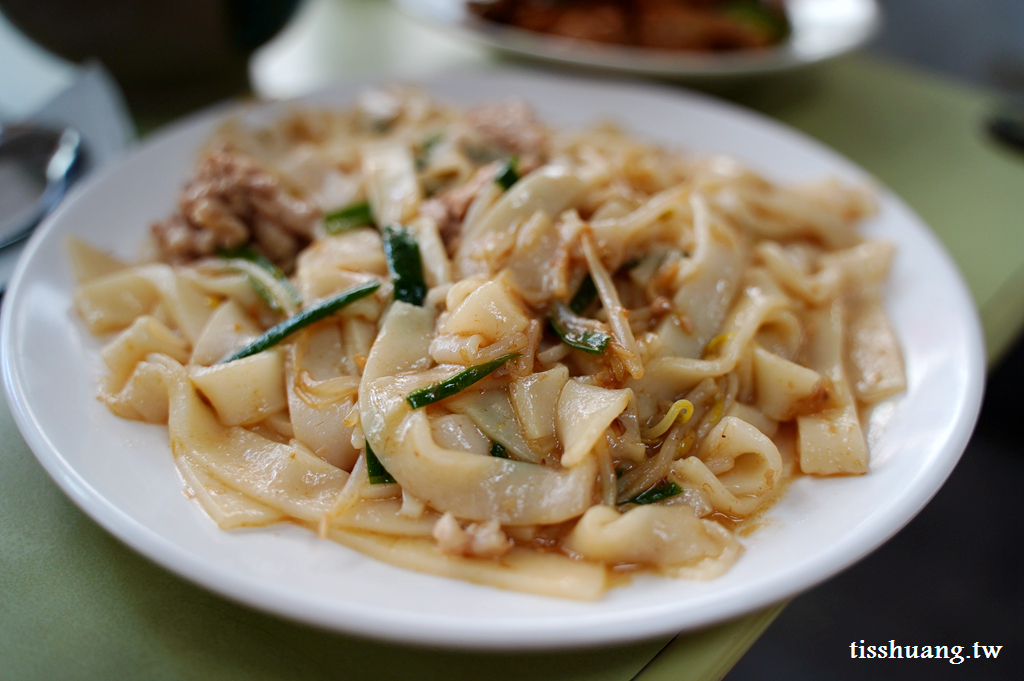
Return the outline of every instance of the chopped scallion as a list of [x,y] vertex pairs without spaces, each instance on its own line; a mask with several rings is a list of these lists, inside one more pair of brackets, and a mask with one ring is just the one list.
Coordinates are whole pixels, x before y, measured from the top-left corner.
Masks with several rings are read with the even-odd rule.
[[418,389],[406,395],[406,400],[413,409],[418,409],[452,396],[466,389],[489,375],[510,360],[520,356],[519,353],[510,353],[489,362],[471,367],[457,373],[449,378],[429,386]]
[[569,308],[577,315],[581,315],[591,303],[597,295],[597,291],[596,286],[590,274],[586,275],[569,304]]
[[[253,263],[273,276],[281,285],[296,304],[301,305],[301,297],[281,269],[251,244],[247,243],[231,249],[218,249],[217,253],[221,257],[227,259],[242,259]],[[248,281],[257,294],[276,312],[282,311],[279,303],[265,285],[250,274]]]
[[680,494],[683,490],[678,484],[672,481],[663,480],[654,486],[625,503],[630,503],[643,505],[658,502]]
[[371,447],[369,441],[365,441],[365,452],[367,472],[369,480],[371,484],[384,484],[395,483],[396,481],[384,467],[376,456]]
[[248,345],[220,362],[224,363],[244,358],[265,350],[275,345],[288,336],[307,326],[323,319],[345,306],[371,294],[379,288],[379,282],[374,280],[358,285],[301,312],[271,328]]
[[383,245],[389,271],[393,279],[395,301],[399,300],[413,305],[422,306],[427,290],[419,246],[411,232],[399,225],[388,225],[385,229]]
[[331,234],[338,234],[362,226],[373,226],[374,222],[370,206],[367,202],[362,202],[339,209],[325,215],[323,219],[324,229]]
[[569,307],[561,303],[556,303],[552,314],[549,319],[551,327],[563,342],[571,347],[592,354],[603,354],[610,340],[610,336],[602,332],[587,328],[582,322],[586,321],[575,315]]
[[511,188],[520,178],[517,168],[517,162],[515,158],[508,158],[499,170],[495,177],[495,181],[505,190]]
[[492,445],[489,452],[492,457],[506,459],[510,458],[505,447],[498,442],[496,440]]

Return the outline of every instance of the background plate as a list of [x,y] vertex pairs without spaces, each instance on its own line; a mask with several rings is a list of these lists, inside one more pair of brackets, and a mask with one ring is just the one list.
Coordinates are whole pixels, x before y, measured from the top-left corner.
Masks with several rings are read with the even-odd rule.
[[577,65],[597,67],[627,72],[698,79],[759,74],[789,69],[829,59],[859,47],[875,35],[881,24],[881,13],[875,0],[787,0],[786,5],[792,27],[792,35],[784,43],[766,50],[707,53],[662,50],[588,42],[530,31],[482,19],[468,12],[464,0],[393,0],[400,9],[411,16],[505,52]]
[[[174,210],[177,192],[191,171],[198,150],[225,113],[221,110],[202,114],[170,127],[78,189],[31,239],[4,302],[0,336],[5,389],[19,428],[45,469],[80,507],[121,540],[174,572],[229,597],[284,616],[341,631],[408,642],[478,648],[549,648],[628,640],[703,626],[758,609],[800,592],[863,557],[906,523],[942,485],[966,444],[979,408],[984,371],[981,335],[971,299],[953,263],[925,225],[898,198],[879,188],[880,213],[864,231],[899,245],[885,304],[905,350],[909,387],[905,395],[875,410],[869,434],[872,452],[871,473],[859,478],[797,479],[757,532],[742,541],[748,549],[728,574],[707,583],[640,577],[596,603],[578,603],[508,592],[406,571],[374,561],[292,526],[223,533],[184,494],[171,457],[165,428],[117,419],[95,397],[102,366],[99,341],[88,334],[72,309],[73,284],[64,238],[71,233],[128,258],[137,251],[151,222]],[[518,95],[530,102],[544,121],[557,127],[615,120],[639,136],[696,152],[725,152],[779,181],[809,180],[831,174],[850,181],[871,182],[861,170],[816,143],[774,122],[701,96],[656,88],[504,70],[454,73],[425,81],[422,86],[439,98],[466,105]],[[346,84],[306,101],[347,105],[368,82]],[[246,111],[254,119],[269,120],[291,105],[285,102]]]

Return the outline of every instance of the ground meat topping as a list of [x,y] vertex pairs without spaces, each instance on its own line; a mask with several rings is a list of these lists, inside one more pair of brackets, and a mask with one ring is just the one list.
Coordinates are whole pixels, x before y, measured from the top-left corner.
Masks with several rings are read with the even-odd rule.
[[287,270],[293,265],[296,254],[312,240],[314,228],[319,217],[319,211],[315,206],[292,195],[283,189],[277,179],[248,156],[225,148],[220,148],[205,155],[200,162],[195,176],[184,188],[179,197],[179,213],[152,226],[161,258],[172,263],[179,263],[214,254],[218,248],[233,248],[250,242],[272,261]]

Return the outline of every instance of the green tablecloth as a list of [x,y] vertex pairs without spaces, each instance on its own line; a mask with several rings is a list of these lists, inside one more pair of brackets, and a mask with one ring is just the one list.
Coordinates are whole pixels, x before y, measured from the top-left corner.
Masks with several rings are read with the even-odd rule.
[[[706,631],[634,645],[587,651],[537,654],[494,654],[433,651],[372,642],[311,629],[233,604],[179,579],[121,545],[74,507],[45,475],[17,433],[5,404],[0,416],[0,679],[382,679],[524,679],[618,681],[674,681],[721,678],[781,609],[782,605]],[[1021,234],[1024,190],[1024,158],[995,147],[980,133],[981,118],[990,105],[986,95],[864,57],[853,57],[805,73],[780,76],[732,92],[730,98],[796,126],[857,161],[907,200],[947,243],[959,263],[981,309],[991,360],[1005,349],[1024,319],[1024,239]]]

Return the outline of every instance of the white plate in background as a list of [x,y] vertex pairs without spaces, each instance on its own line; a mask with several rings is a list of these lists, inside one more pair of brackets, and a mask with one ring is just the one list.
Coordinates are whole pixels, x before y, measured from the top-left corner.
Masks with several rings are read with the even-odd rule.
[[[185,495],[173,462],[165,427],[117,419],[94,397],[103,368],[99,341],[88,334],[72,309],[73,280],[64,248],[69,233],[128,258],[136,252],[151,223],[173,211],[178,190],[190,174],[199,149],[225,114],[222,109],[192,117],[153,136],[120,163],[101,172],[75,191],[33,236],[4,301],[0,335],[5,390],[20,430],[47,472],[82,509],[121,540],[168,569],[225,596],[283,616],[340,631],[406,642],[473,648],[553,648],[632,640],[708,625],[753,611],[801,592],[864,557],[910,520],[940,488],[964,449],[980,407],[984,370],[981,334],[972,300],[953,262],[926,226],[895,195],[879,189],[880,214],[865,225],[865,234],[894,241],[898,247],[885,304],[905,352],[909,390],[875,411],[870,432],[871,472],[860,477],[795,480],[759,530],[741,540],[747,549],[728,574],[705,583],[641,576],[590,604],[510,592],[413,572],[386,565],[291,526],[223,532]],[[725,152],[779,181],[809,180],[831,175],[855,182],[871,182],[861,169],[817,143],[773,121],[705,97],[667,89],[510,70],[457,72],[426,80],[422,87],[442,99],[467,106],[518,94],[532,104],[543,121],[555,126],[577,126],[613,119],[639,136],[696,152]],[[306,101],[349,105],[368,82],[341,85]],[[259,108],[248,115],[265,120],[295,105],[286,102]]]
[[531,31],[483,19],[468,11],[465,0],[393,0],[400,9],[410,16],[504,52],[576,65],[659,76],[700,79],[761,74],[800,67],[835,57],[861,46],[873,37],[881,27],[881,13],[876,0],[786,0],[786,5],[792,28],[791,36],[778,45],[762,50],[707,52],[673,51],[584,41]]

